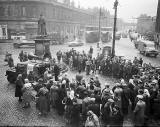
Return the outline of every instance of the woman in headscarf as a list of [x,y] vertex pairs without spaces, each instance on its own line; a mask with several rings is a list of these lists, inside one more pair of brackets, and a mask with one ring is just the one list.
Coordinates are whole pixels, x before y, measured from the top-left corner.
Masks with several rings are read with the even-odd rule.
[[37,103],[37,107],[40,112],[39,114],[42,115],[48,115],[46,114],[50,111],[49,98],[49,92],[45,85],[45,84],[42,85],[44,85],[41,89],[40,87],[39,91],[37,95],[38,97]]
[[59,89],[57,85],[57,82],[55,81],[54,80],[53,84],[50,89],[50,99],[52,107],[53,108],[57,108],[58,94],[58,89]]
[[22,76],[23,75],[19,74],[16,81],[16,86],[15,93],[15,97],[19,97],[19,102],[22,102],[22,98],[21,100],[22,94],[23,96],[22,90],[24,83],[22,77]]
[[138,101],[134,110],[134,117],[135,127],[140,127],[144,126],[144,122],[145,114],[144,116],[146,104],[145,103],[143,100],[143,95],[138,95]]
[[149,89],[144,89],[143,98],[144,102],[146,103],[145,114],[146,118],[149,118],[150,114],[150,94],[148,90]]
[[100,127],[99,119],[98,118],[92,111],[88,111],[87,114],[87,119],[85,123],[85,127]]
[[22,89],[23,93],[24,104],[23,108],[27,108],[30,107],[30,103],[32,100],[32,92],[33,86],[32,88],[31,82],[30,84],[28,79],[25,79],[25,83]]
[[110,121],[110,127],[123,127],[123,115],[122,115],[120,110],[118,106],[114,105],[112,109],[112,115]]
[[104,106],[101,108],[102,117],[102,121],[103,121],[105,125],[109,125],[110,123],[111,118],[112,114],[113,104],[114,106],[114,100],[112,99],[108,99]]
[[117,83],[117,86],[114,91],[114,97],[115,105],[119,107],[120,113],[123,114],[122,111],[122,94],[123,90],[120,85],[120,84]]

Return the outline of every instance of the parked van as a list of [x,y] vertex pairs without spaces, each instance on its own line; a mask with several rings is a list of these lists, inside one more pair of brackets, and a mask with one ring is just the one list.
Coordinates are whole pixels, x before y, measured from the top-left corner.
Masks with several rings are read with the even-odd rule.
[[146,40],[140,40],[138,43],[138,49],[140,53],[145,55],[146,56],[152,56],[157,57],[157,56],[159,53],[155,48],[154,42]]

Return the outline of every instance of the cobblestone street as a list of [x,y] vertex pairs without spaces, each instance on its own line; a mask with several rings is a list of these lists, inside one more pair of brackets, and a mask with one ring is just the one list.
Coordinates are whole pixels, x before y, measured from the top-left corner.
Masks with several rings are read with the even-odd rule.
[[[5,53],[7,50],[8,52],[13,54],[13,57],[15,61],[15,65],[19,60],[18,59],[18,55],[21,50],[28,52],[28,53],[35,50],[34,49],[26,48],[18,49],[14,49],[12,44],[0,44],[0,73],[0,83],[1,81],[0,88],[0,125],[8,125],[31,126],[35,126],[33,125],[40,126],[59,126],[57,127],[65,126],[64,119],[60,116],[58,115],[56,111],[51,109],[50,113],[45,117],[39,116],[35,106],[35,102],[32,102],[31,107],[32,108],[27,109],[23,109],[21,104],[18,102],[18,98],[14,97],[15,88],[14,84],[8,84],[7,78],[5,77],[5,73],[8,68],[9,67],[5,65],[4,59]],[[128,39],[126,40],[122,40],[122,46],[121,41],[117,42],[117,45],[120,45],[119,47],[117,46],[116,48],[119,48],[119,54],[122,52],[126,55],[127,58],[134,58],[133,54],[137,52],[133,49],[133,45],[131,45],[132,49],[130,51],[126,50],[123,49],[125,48],[129,48],[125,45],[129,45],[128,43]],[[106,77],[101,75],[99,77],[102,84],[102,88],[104,87],[104,83],[109,83],[112,87],[116,80],[111,77]],[[51,51],[54,58],[56,53],[59,50],[66,51],[72,48],[68,48],[68,46],[64,45],[62,50],[62,45],[57,45],[55,46],[51,46]],[[128,116],[124,121],[124,127],[129,126],[133,126],[132,121]],[[82,47],[76,47],[75,49],[79,51],[85,50],[86,52],[89,50],[90,44],[88,44]],[[159,65],[158,63],[159,57],[158,59],[152,58],[147,59],[149,58],[144,57],[144,61],[148,61],[157,64],[155,65]],[[76,71],[70,72],[72,71],[68,71],[68,75],[71,80],[74,76],[75,78]],[[94,49],[94,55],[96,55],[96,44],[92,45]],[[91,76],[86,76],[85,72],[84,74],[87,83],[90,77]],[[128,53],[132,51],[134,52],[130,53]],[[126,51],[125,54],[123,51]]]
[[[9,67],[4,64],[6,64],[4,61],[4,47],[2,51],[1,49],[0,64],[0,83],[1,81],[0,90],[0,125],[10,125],[17,126],[15,125],[22,126],[45,126],[58,126],[58,127],[66,125],[64,123],[64,119],[60,116],[57,114],[55,110],[51,110],[51,112],[46,116],[48,117],[42,117],[37,114],[39,113],[36,109],[34,101],[33,103],[32,101],[31,108],[27,109],[23,109],[22,106],[23,105],[19,103],[17,98],[14,97],[15,88],[14,84],[8,84],[8,82],[5,76],[5,72],[8,68]],[[69,70],[68,75],[71,77],[69,78],[74,77],[76,72],[70,72]],[[102,82],[103,84],[106,80],[109,83],[111,83],[111,81],[109,82],[107,78],[101,77]],[[14,59],[15,58],[17,58],[19,50],[17,53],[15,49]],[[89,77],[84,77],[88,80],[89,80]],[[11,47],[7,47],[11,49],[10,51],[12,51]]]

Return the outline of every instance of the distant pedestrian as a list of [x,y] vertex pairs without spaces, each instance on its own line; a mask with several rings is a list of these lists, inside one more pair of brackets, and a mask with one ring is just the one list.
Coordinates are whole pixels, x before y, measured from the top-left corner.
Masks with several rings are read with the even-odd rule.
[[15,97],[19,97],[19,100],[17,101],[22,102],[22,98],[21,98],[23,94],[22,91],[22,90],[24,83],[22,78],[22,74],[19,74],[16,81],[16,86],[15,93]]
[[62,56],[62,52],[59,50],[56,55],[57,55],[58,64],[59,63],[60,63]]
[[18,57],[20,60],[20,62],[23,62],[24,56],[23,50],[19,53],[19,57]]
[[8,63],[9,67],[14,67],[14,62],[11,54],[8,59]]
[[58,81],[58,77],[60,73],[60,69],[58,65],[56,63],[54,67],[55,80],[56,81]]
[[23,62],[28,61],[28,55],[26,51],[23,56]]
[[142,67],[143,63],[143,59],[141,57],[139,60],[139,63]]
[[91,59],[92,57],[93,51],[93,47],[91,46],[90,45],[89,56]]

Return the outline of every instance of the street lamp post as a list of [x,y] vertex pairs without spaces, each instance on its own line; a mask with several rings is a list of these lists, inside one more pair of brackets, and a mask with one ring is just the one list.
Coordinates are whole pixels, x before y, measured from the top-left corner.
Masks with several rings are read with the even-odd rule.
[[114,5],[115,12],[114,19],[114,23],[113,36],[112,50],[112,59],[115,55],[115,40],[116,28],[117,16],[117,12],[118,0],[115,0]]
[[100,7],[99,14],[99,42],[101,42],[101,9]]

